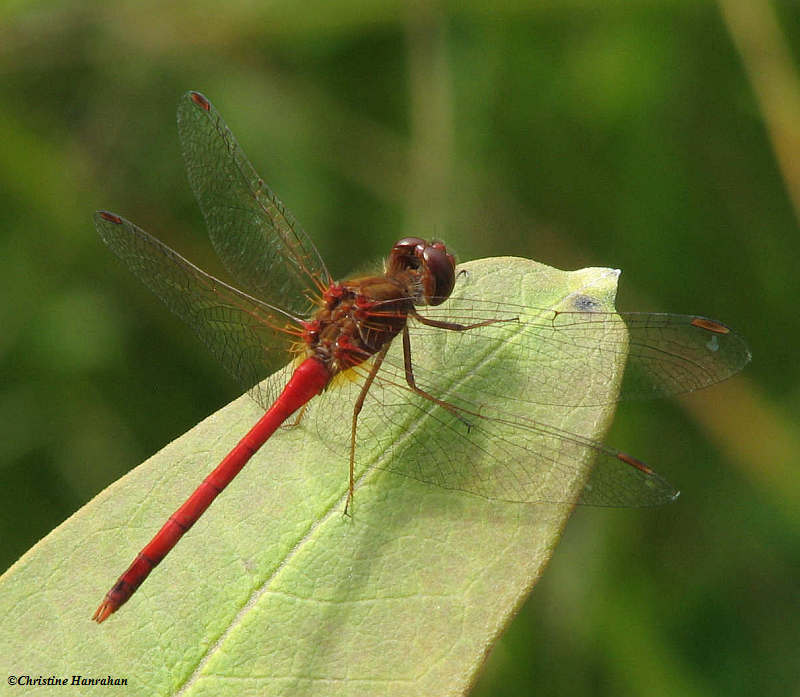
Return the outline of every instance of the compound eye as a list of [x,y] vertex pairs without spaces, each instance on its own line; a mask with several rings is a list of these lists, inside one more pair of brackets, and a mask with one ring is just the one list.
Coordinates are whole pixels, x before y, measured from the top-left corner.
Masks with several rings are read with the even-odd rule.
[[390,255],[394,257],[408,260],[410,266],[416,266],[423,255],[424,251],[428,245],[426,241],[420,238],[412,237],[402,239],[395,244]]
[[395,243],[394,248],[397,249],[401,249],[411,251],[418,247],[422,249],[428,246],[426,241],[421,238],[413,237],[408,237],[402,239]]
[[410,237],[399,240],[393,247],[389,256],[387,267],[390,274],[409,269],[418,269],[421,264],[423,254],[427,244],[424,239],[413,237]]
[[424,271],[422,280],[425,296],[425,300],[428,305],[438,305],[445,301],[451,294],[455,284],[455,260],[453,255],[447,253],[444,244],[438,242],[426,247],[423,253]]

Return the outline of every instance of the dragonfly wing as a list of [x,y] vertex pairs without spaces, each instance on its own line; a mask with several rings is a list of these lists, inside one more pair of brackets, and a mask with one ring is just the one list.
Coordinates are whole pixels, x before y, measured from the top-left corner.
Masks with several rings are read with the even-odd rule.
[[310,308],[310,295],[316,295],[331,282],[328,272],[312,241],[277,197],[258,175],[220,115],[209,101],[197,92],[189,92],[183,98],[178,109],[178,128],[189,181],[205,217],[213,245],[228,270],[245,288],[296,315],[305,316]]
[[215,357],[265,409],[272,403],[274,395],[265,393],[260,381],[285,362],[293,337],[284,330],[293,323],[293,318],[285,312],[237,290],[204,272],[136,225],[112,213],[100,211],[95,214],[95,225],[102,240],[130,269],[148,287],[176,314],[190,326]]
[[728,378],[743,369],[752,358],[745,340],[733,330],[720,322],[699,316],[655,313],[620,313],[629,334],[628,362],[621,390],[621,399],[643,399],[658,398],[705,388]]
[[[445,394],[447,402],[460,405],[455,414],[408,390],[403,371],[391,363],[383,365],[366,398],[357,427],[356,468],[360,475],[370,468],[381,469],[433,485],[504,502],[636,507],[659,505],[674,500],[679,493],[671,484],[634,458],[573,432],[487,405],[486,394],[469,401],[462,395],[474,392],[462,383],[458,398]],[[349,457],[350,418],[342,418],[341,404],[354,404],[367,371],[365,367],[354,370],[360,377],[341,381],[309,407],[308,417],[313,420],[320,442],[325,443],[345,468]],[[565,417],[571,429],[596,428],[602,409],[555,415]],[[417,381],[431,388],[426,376]],[[416,378],[426,372],[415,367]]]
[[[501,319],[502,323],[479,327],[450,338],[451,343],[471,342],[475,351],[490,353],[502,344],[513,349],[520,379],[527,383],[527,399],[531,404],[569,406],[578,394],[580,405],[589,405],[589,396],[578,388],[612,373],[621,359],[625,360],[625,374],[619,393],[597,393],[599,397],[614,401],[658,398],[702,389],[728,378],[742,369],[751,359],[745,340],[733,330],[719,322],[698,316],[654,313],[612,313],[581,310],[591,307],[591,298],[577,296],[569,300],[573,309],[539,308],[488,302],[472,298],[456,298],[436,308],[425,308],[424,316],[464,324],[478,323],[490,319]],[[415,325],[411,330],[421,341],[441,330]],[[493,376],[487,375],[484,390],[493,391]]]

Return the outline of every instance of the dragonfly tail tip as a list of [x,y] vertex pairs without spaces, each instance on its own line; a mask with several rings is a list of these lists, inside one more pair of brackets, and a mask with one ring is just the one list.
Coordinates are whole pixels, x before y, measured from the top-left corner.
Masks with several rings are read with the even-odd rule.
[[109,617],[114,611],[110,604],[107,600],[104,600],[94,613],[92,616],[92,620],[97,622],[99,624]]

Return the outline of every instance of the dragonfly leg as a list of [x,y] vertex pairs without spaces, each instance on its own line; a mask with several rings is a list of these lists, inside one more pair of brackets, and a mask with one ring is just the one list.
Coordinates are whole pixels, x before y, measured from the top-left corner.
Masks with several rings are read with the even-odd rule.
[[[417,386],[415,380],[413,372],[413,365],[411,359],[411,349],[409,332],[407,327],[403,328],[403,345],[405,376],[407,384],[417,394],[427,400],[447,410],[461,422],[466,426],[468,431],[471,429],[472,425],[464,416],[462,412],[453,405],[437,398]],[[438,322],[436,326],[440,326]],[[472,327],[464,327],[467,329]]]
[[389,347],[389,342],[375,355],[375,358],[357,399],[354,405],[351,428],[351,436],[349,466],[349,487],[347,499],[345,507],[345,515],[349,515],[352,504],[354,492],[354,477],[355,451],[358,416],[363,406],[367,394],[380,368]]
[[292,429],[298,426],[302,420],[303,417],[308,406],[308,403],[305,403],[300,409],[297,413],[296,418],[290,423],[282,425],[282,428]]
[[432,319],[424,316],[417,313],[413,306],[409,313],[418,321],[427,326],[453,331],[467,331],[481,327],[488,326],[493,324],[511,322],[520,322],[518,317],[503,319],[491,319],[471,324],[464,324]]

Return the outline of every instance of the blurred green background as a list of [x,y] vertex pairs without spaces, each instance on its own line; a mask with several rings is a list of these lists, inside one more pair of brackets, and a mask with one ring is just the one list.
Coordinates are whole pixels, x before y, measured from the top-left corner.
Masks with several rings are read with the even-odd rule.
[[210,272],[221,273],[185,179],[175,126],[175,107],[185,89],[201,90],[215,103],[259,171],[316,240],[336,277],[382,256],[396,238],[409,234],[443,237],[463,260],[494,255],[522,255],[565,269],[602,265],[622,268],[619,309],[702,313],[730,323],[749,339],[755,360],[741,377],[705,393],[671,402],[622,406],[608,442],[644,458],[684,491],[677,503],[657,510],[577,510],[544,578],[493,652],[475,690],[475,695],[800,695],[800,487],[797,477],[800,314],[790,306],[800,295],[797,246],[800,203],[800,4],[759,0],[680,1],[436,2],[321,1],[212,3],[64,2],[3,4],[0,13],[0,545],[3,568],[120,475],[237,395],[237,389],[189,332],[100,244],[90,220],[95,208],[108,208],[134,220]]

